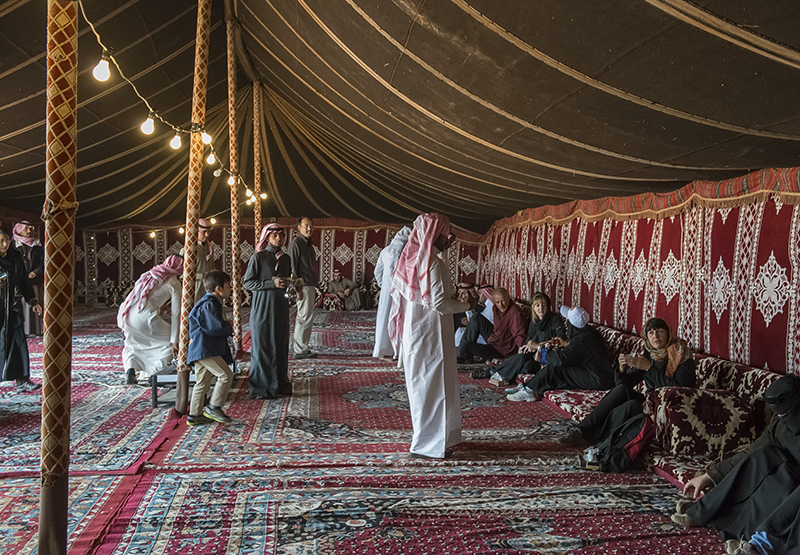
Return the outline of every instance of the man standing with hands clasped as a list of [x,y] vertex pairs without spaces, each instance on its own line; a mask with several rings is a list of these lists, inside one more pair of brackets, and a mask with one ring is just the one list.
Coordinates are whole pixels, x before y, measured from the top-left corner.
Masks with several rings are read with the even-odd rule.
[[295,359],[315,358],[317,354],[310,351],[309,346],[315,303],[316,292],[315,288],[318,283],[318,276],[316,268],[316,255],[311,237],[314,227],[313,219],[306,217],[301,217],[298,221],[298,226],[299,235],[292,240],[288,249],[293,271],[296,277],[303,279],[303,295],[297,299],[297,311],[293,339],[293,350]]

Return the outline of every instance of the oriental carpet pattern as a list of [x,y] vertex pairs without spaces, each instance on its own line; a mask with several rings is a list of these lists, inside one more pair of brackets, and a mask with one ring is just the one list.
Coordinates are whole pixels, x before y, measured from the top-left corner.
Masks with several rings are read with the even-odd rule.
[[[374,313],[316,312],[311,348],[321,354],[317,359],[289,361],[295,395],[282,400],[262,401],[248,399],[245,363],[240,366],[243,376],[235,381],[225,411],[235,420],[230,424],[189,427],[168,410],[148,408],[148,390],[123,386],[119,357],[122,342],[110,311],[79,313],[76,319],[73,396],[73,457],[70,483],[69,552],[100,554],[352,554],[524,553],[559,554],[610,553],[724,553],[724,547],[709,530],[677,528],[669,519],[679,492],[664,479],[643,471],[617,475],[580,470],[575,451],[556,443],[566,422],[548,403],[508,403],[502,389],[471,379],[465,367],[460,374],[464,442],[456,447],[454,457],[440,462],[407,458],[411,432],[403,374],[392,361],[371,359]],[[37,395],[16,395],[7,387],[0,392],[1,425],[6,426],[0,463],[0,515],[5,542],[0,542],[0,553],[35,553],[38,521],[39,478],[36,474]],[[34,381],[40,378],[40,362],[34,363]],[[36,361],[36,340],[29,341]]]

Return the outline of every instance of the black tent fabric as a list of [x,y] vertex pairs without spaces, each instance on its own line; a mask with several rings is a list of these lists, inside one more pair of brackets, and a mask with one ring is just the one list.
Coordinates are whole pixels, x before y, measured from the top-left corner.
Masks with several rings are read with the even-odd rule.
[[[797,165],[800,158],[800,40],[795,31],[800,18],[800,2],[785,0],[763,3],[740,0],[642,0],[638,2],[438,0],[214,0],[206,128],[223,163],[227,162],[226,12],[237,20],[239,39],[239,130],[243,188],[253,185],[253,94],[262,95],[263,216],[310,216],[401,223],[424,211],[442,211],[464,228],[481,233],[495,220],[523,209],[575,200],[674,190],[693,180],[722,180],[762,168]],[[80,21],[78,226],[97,229],[123,225],[178,225],[184,220],[189,141],[176,151],[168,145],[174,130],[160,122],[149,137],[138,131],[148,109],[113,68],[110,80],[99,84],[90,73],[103,51],[85,21]],[[0,202],[3,209],[37,212],[44,199],[44,160],[46,56],[46,2],[33,0],[8,0],[0,4]],[[189,128],[197,4],[189,0],[129,0],[120,2],[84,1],[84,10],[124,72],[163,119],[180,128]],[[201,214],[225,216],[230,196],[225,172],[215,178],[211,164],[204,175]]]

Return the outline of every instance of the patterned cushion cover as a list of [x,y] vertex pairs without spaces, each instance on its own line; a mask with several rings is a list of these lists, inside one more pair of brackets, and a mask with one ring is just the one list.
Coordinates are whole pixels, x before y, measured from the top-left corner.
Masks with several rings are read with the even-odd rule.
[[704,473],[712,461],[712,459],[703,456],[677,455],[671,454],[653,443],[646,456],[646,465],[678,486],[682,489],[685,484],[699,473]]
[[734,392],[722,390],[699,390],[692,388],[677,387],[673,388],[663,388],[654,392],[656,433],[655,441],[669,453],[675,455],[701,455],[715,458],[720,455],[726,455],[738,448],[747,445],[755,439],[754,417],[751,405]]
[[543,397],[564,414],[569,416],[576,421],[580,421],[588,415],[600,401],[607,392],[603,391],[569,390],[558,390],[546,392]]

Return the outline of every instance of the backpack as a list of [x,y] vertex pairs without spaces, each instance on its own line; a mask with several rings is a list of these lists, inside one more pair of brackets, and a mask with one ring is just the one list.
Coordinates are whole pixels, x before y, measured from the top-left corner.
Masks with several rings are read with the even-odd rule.
[[624,472],[632,466],[647,448],[650,444],[655,434],[655,428],[651,419],[643,413],[639,413],[625,421],[612,431],[611,435],[597,445],[600,470],[607,472]]

